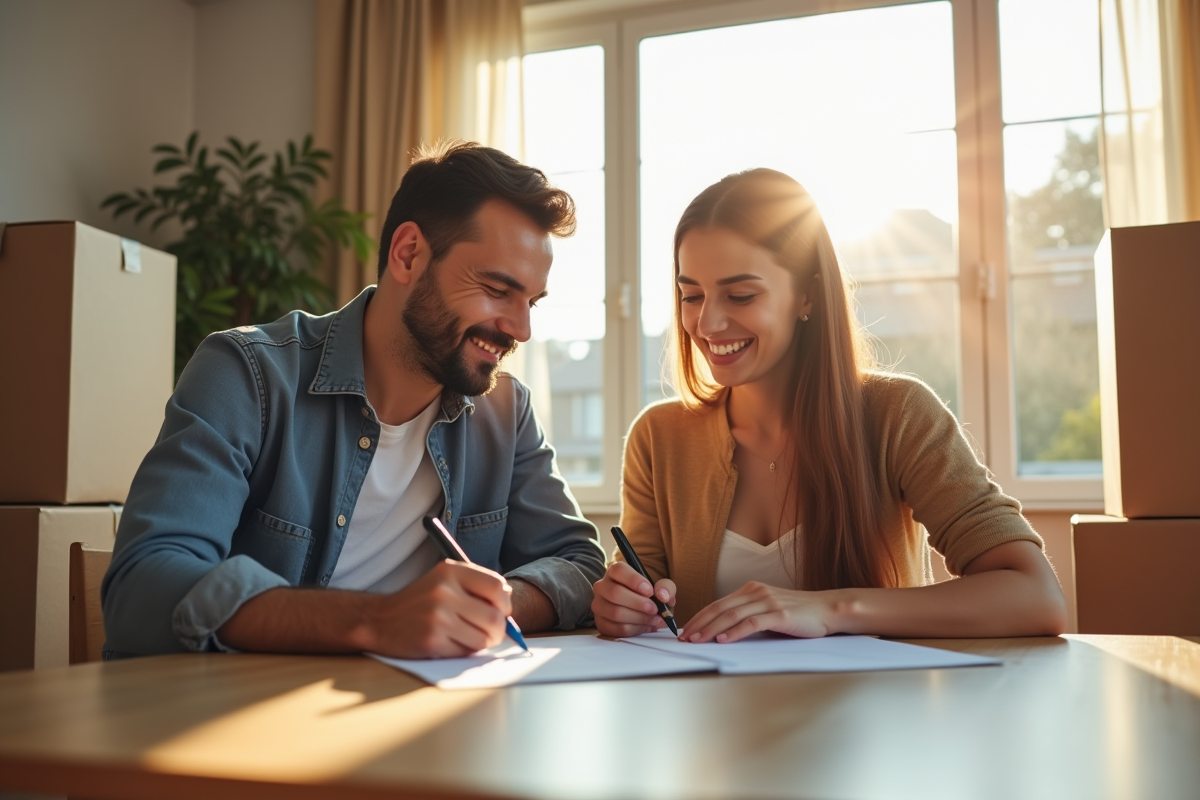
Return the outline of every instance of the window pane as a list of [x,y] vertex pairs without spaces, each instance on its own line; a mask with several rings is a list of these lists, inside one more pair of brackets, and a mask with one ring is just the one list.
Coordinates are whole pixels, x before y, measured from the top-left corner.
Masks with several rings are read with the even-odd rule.
[[[935,2],[820,15],[650,38],[640,42],[640,234],[644,401],[651,401],[670,391],[660,383],[663,340],[673,315],[672,246],[674,228],[687,203],[705,187],[734,171],[767,166],[795,176],[816,198],[848,272],[855,277],[896,280],[909,287],[913,278],[957,275],[957,169],[951,4]],[[911,319],[905,310],[915,296],[888,287],[871,290],[873,317],[888,317],[893,342],[904,344],[902,370],[935,369],[943,355],[919,361],[908,349],[929,336],[927,329],[905,329]],[[920,302],[938,304],[934,313],[953,327],[957,314],[957,293],[920,287]],[[957,401],[957,348],[949,348],[949,378],[936,378],[948,401]]]
[[548,435],[556,450],[559,469],[567,480],[574,484],[598,484],[602,476],[603,397],[598,377],[602,371],[604,341],[581,339],[569,342],[554,340],[542,343],[546,350],[546,367],[552,376],[551,421],[547,426]]
[[1104,230],[1096,119],[1011,126],[1005,130],[1005,159],[1009,217],[1014,381],[1019,475],[1100,475],[1099,390],[1093,255]]
[[1099,35],[1099,7],[1096,0],[999,0],[1002,103],[1004,122],[1019,122],[1099,114],[1100,109]]
[[602,386],[605,321],[605,212],[603,47],[594,46],[527,55],[523,62],[527,162],[546,171],[551,182],[570,193],[576,202],[578,226],[574,237],[553,241],[554,260],[545,297],[531,313],[532,340],[524,346],[523,378],[530,387],[537,412],[558,455],[558,466],[567,480],[576,485],[600,484],[603,477],[602,448],[604,409]]
[[1074,475],[1101,476],[1101,462],[1095,291],[1090,253],[1074,264],[1062,263],[1063,271],[1045,275],[1019,275],[1012,282],[1013,315],[1014,387],[1017,397],[1018,475]]
[[604,51],[600,45],[529,54],[522,61],[525,113],[525,160],[547,173],[604,169]]
[[[903,193],[879,217],[864,213],[826,219],[844,269],[857,279],[954,276],[958,273],[956,246],[957,166],[956,135],[952,130],[895,137],[886,155],[876,152],[872,154],[870,167],[854,177],[863,181],[871,181],[870,175],[889,174],[889,179],[904,187]],[[857,165],[846,165],[849,171]]]
[[876,340],[876,350],[881,363],[893,371],[918,375],[958,412],[959,323],[956,315],[945,311],[957,308],[958,284],[956,278],[932,281],[894,281],[864,284],[856,292],[859,319]]

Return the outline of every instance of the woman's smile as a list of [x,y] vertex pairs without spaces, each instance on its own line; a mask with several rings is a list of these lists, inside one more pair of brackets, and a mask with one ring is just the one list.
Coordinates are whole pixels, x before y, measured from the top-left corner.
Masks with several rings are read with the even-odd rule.
[[706,339],[706,354],[711,364],[715,366],[727,366],[739,361],[748,351],[750,347],[756,340],[752,337],[738,339],[724,339],[720,340]]

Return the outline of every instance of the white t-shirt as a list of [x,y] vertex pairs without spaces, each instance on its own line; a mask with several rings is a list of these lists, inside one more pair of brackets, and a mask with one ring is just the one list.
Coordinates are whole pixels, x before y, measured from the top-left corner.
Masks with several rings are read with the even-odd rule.
[[426,448],[426,441],[440,408],[440,397],[413,419],[399,426],[382,424],[378,444],[353,512],[343,547],[328,585],[333,588],[391,593],[403,588],[421,576],[440,560],[440,552],[425,531],[422,520],[425,515],[439,512],[444,501],[443,488]]
[[755,581],[780,588],[795,589],[797,582],[792,574],[794,570],[793,544],[795,529],[784,534],[777,540],[767,545],[759,544],[726,528],[719,553],[715,584],[715,597],[719,599],[733,593],[750,581]]

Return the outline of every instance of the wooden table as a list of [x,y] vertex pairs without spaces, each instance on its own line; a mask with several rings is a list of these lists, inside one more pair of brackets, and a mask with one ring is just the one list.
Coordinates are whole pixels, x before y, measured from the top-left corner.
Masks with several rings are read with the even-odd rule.
[[1200,644],[1171,637],[1074,636],[1044,639],[933,641],[919,643],[1001,657],[1004,667],[830,675],[702,676],[523,687],[492,691],[442,692],[367,658],[236,655],[181,655],[0,675],[0,790],[105,798],[522,798],[565,800],[600,798],[998,798],[1011,799],[1200,798]]

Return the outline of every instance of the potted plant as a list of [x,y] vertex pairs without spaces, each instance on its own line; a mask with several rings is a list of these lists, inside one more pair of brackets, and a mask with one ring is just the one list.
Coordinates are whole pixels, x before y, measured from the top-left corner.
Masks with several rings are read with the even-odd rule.
[[130,213],[137,223],[150,218],[151,231],[172,220],[180,224],[183,237],[164,248],[178,258],[175,368],[178,375],[204,337],[215,330],[272,320],[295,308],[323,314],[333,308],[332,292],[313,274],[329,245],[351,246],[360,260],[367,260],[374,244],[361,227],[368,215],[350,212],[336,198],[317,205],[310,196],[318,178],[327,176],[324,165],[331,157],[327,151],[314,148],[311,135],[268,158],[256,142],[245,144],[231,136],[210,161],[208,147],[197,146],[198,133],[191,134],[183,148],[161,143],[151,150],[161,156],[154,168],[154,174],[176,172],[174,184],[113,194],[103,201],[101,208],[111,208],[115,219]]

